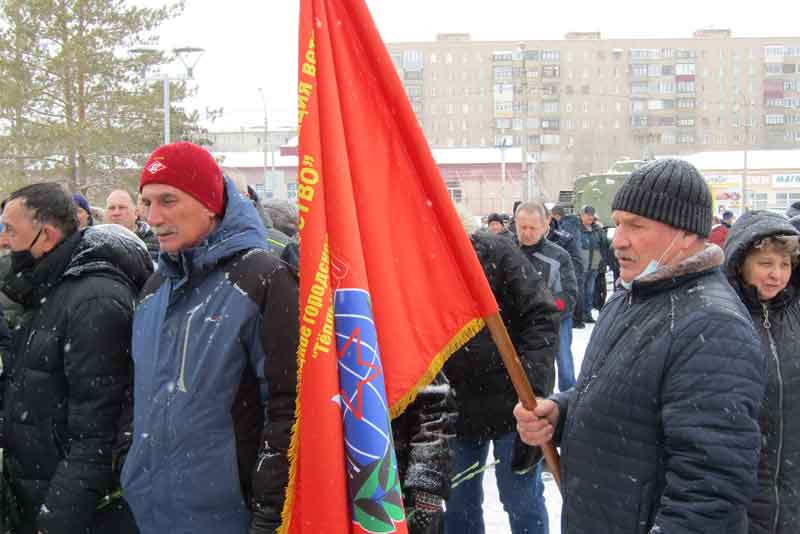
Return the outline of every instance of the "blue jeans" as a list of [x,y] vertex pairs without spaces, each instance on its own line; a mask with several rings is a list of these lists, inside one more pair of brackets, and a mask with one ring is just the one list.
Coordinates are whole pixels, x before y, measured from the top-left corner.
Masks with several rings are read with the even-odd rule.
[[575,385],[575,373],[571,348],[573,319],[572,315],[569,314],[562,317],[560,325],[559,338],[559,348],[556,361],[557,369],[558,387],[559,391],[566,391]]
[[[468,469],[477,462],[482,466],[486,463],[490,441],[493,441],[495,458],[501,462],[495,466],[495,471],[500,499],[508,515],[512,534],[549,534],[549,522],[543,493],[544,485],[541,479],[541,463],[535,469],[523,475],[514,474],[511,470],[511,456],[514,436],[513,432],[493,440],[483,440],[458,438],[451,440],[451,449],[453,453],[453,474],[458,474]],[[453,488],[450,498],[446,503],[445,524],[445,534],[485,534],[483,515],[483,473],[481,473]]]
[[596,280],[598,274],[598,270],[585,270],[583,277],[584,303],[584,319],[591,319],[592,316],[591,312],[594,306],[594,292]]

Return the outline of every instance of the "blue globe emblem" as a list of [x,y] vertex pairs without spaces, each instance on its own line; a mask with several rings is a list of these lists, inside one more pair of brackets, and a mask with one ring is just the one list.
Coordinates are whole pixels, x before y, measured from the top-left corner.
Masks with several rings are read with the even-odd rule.
[[334,326],[336,337],[340,391],[332,400],[340,406],[344,430],[346,465],[353,523],[361,527],[354,532],[394,533],[405,520],[396,460],[393,446],[388,406],[375,326],[372,316],[369,293],[358,289],[338,289],[334,297]]

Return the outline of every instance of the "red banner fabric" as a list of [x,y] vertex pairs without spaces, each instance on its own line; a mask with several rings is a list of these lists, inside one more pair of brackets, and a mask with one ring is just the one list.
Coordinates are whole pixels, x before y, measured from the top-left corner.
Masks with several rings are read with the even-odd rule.
[[290,478],[281,533],[406,532],[389,419],[399,414],[458,348],[483,327],[482,318],[497,312],[497,305],[391,61],[363,0],[301,0],[298,96],[299,145],[298,200],[301,239],[299,381],[297,420],[292,438]]

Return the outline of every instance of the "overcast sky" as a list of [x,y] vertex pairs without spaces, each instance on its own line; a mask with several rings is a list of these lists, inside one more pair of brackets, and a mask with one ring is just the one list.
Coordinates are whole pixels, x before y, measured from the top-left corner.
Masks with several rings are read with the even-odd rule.
[[[777,0],[748,3],[730,0],[599,1],[529,0],[366,0],[384,41],[432,41],[439,32],[468,32],[477,40],[561,39],[567,31],[600,31],[604,38],[688,37],[700,27],[731,28],[734,36],[799,36],[800,3],[796,0]],[[298,8],[299,0],[187,0],[184,15],[162,26],[160,34],[162,47],[194,46],[206,49],[194,71],[199,94],[189,105],[198,109],[224,107],[224,116],[212,129],[262,127],[263,107],[257,88],[263,87],[268,100],[270,127],[293,126],[295,120]],[[140,4],[159,5],[155,0],[139,0]]]

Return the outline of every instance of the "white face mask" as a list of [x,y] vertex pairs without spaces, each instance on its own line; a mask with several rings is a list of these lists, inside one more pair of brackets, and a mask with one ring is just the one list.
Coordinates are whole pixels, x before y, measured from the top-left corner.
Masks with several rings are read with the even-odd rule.
[[679,231],[661,255],[658,260],[651,260],[639,275],[629,282],[626,282],[620,278],[620,282],[623,288],[630,290],[634,280],[640,279],[653,273],[660,267],[660,263],[664,258],[672,247],[677,239],[681,234],[683,232]]

